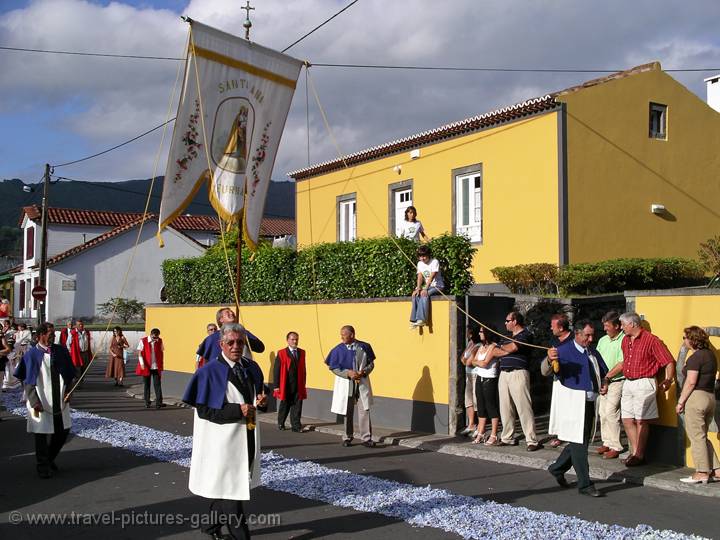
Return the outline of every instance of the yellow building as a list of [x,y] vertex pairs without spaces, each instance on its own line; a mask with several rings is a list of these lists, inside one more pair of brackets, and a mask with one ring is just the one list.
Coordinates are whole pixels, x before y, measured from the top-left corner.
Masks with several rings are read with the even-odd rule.
[[473,271],[476,283],[493,283],[492,267],[534,262],[577,263],[618,257],[695,256],[698,245],[720,229],[720,181],[720,114],[662,70],[658,63],[651,63],[522,103],[427,131],[290,173],[298,183],[296,199],[297,233],[299,245],[393,235],[406,207],[413,204],[428,234],[465,233],[477,249]]

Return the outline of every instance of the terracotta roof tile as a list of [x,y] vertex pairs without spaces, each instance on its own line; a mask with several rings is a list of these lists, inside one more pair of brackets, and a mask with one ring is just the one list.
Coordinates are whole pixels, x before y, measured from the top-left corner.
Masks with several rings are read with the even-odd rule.
[[260,236],[265,237],[273,236],[294,235],[295,233],[295,220],[291,218],[263,218],[261,225]]
[[495,110],[484,114],[441,126],[437,128],[376,146],[332,160],[319,163],[309,167],[290,172],[288,176],[298,181],[314,176],[372,160],[465,134],[529,116],[554,110],[560,106],[561,102],[555,98],[559,96],[603,83],[643,72],[662,69],[659,62],[653,62],[585,82],[581,85],[572,87],[511,106]]
[[[49,223],[75,225],[102,226],[116,228],[130,223],[134,223],[141,218],[142,213],[136,212],[118,212],[61,208],[49,207],[48,211]],[[181,232],[200,231],[219,232],[219,222],[217,216],[207,215],[194,215],[184,214],[173,220],[172,227]],[[295,233],[295,221],[291,218],[263,218],[261,225],[261,236],[278,236]],[[41,216],[40,208],[36,205],[23,207],[20,222],[25,214],[30,219],[36,221],[40,220]],[[153,213],[148,217],[154,217]]]

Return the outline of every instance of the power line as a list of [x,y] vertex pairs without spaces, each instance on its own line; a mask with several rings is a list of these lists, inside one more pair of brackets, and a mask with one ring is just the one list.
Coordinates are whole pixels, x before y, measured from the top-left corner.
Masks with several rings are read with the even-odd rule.
[[137,59],[160,60],[171,60],[176,61],[185,60],[185,58],[153,56],[119,54],[105,53],[96,53],[72,51],[39,49],[15,47],[0,46],[0,50],[16,51],[21,52],[30,52],[52,54],[82,56],[99,57],[114,58]]
[[137,140],[157,130],[174,121],[176,117],[173,118],[161,124],[150,129],[141,134],[103,151],[79,159],[64,163],[51,166],[57,168],[85,161],[110,152]]
[[[93,185],[95,187],[131,194],[143,196],[143,197],[148,195],[143,192],[139,192],[111,185],[106,182],[82,180],[56,175],[51,175],[58,180],[63,180],[87,184]],[[295,219],[289,216],[284,216],[275,214],[263,213],[264,217],[280,218],[285,219]],[[189,204],[191,205],[195,205],[204,207],[214,209],[210,204],[201,202],[194,201]],[[151,194],[150,197],[156,199],[161,199],[161,195]]]
[[[414,70],[441,71],[492,72],[529,73],[613,73],[624,71],[624,69],[594,69],[538,68],[471,67],[453,66],[390,65],[372,64],[328,63],[312,62],[312,66],[323,67],[357,69]],[[36,49],[15,47],[0,46],[0,50],[83,56],[159,60],[185,61],[185,58],[101,53],[94,53],[70,51]],[[678,68],[662,69],[666,72],[715,72],[720,71],[720,66],[711,68]],[[286,51],[307,37],[316,30],[350,7],[359,0],[356,0],[340,11],[281,51]]]
[[[402,70],[454,71],[475,72],[494,72],[547,73],[616,73],[625,70],[619,69],[582,69],[528,68],[496,68],[474,67],[442,66],[391,65],[369,64],[355,64],[321,63],[313,62],[311,66],[318,67],[349,68],[367,69]],[[720,68],[684,68],[680,69],[662,69],[666,72],[709,72],[720,71]]]
[[360,0],[353,0],[352,2],[333,15],[301,37],[280,52],[285,52],[307,37],[326,24],[335,18],[348,9]]

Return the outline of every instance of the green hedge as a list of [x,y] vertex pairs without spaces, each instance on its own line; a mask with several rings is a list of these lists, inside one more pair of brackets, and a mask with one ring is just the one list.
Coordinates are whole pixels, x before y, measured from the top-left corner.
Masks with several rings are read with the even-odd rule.
[[[241,302],[271,302],[297,300],[330,300],[335,299],[388,297],[410,295],[415,284],[415,269],[403,254],[416,262],[415,251],[418,245],[407,239],[380,238],[351,242],[318,244],[296,252],[290,249],[274,248],[262,243],[253,257],[247,251],[243,251]],[[167,301],[177,304],[206,303],[233,303],[233,295],[223,250],[215,248],[200,258],[167,260],[162,264]],[[473,282],[470,270],[474,251],[468,239],[461,236],[443,235],[432,240],[429,244],[434,257],[439,259],[446,284],[446,294],[463,296]],[[234,276],[236,265],[236,250],[228,250],[231,271]]]
[[563,295],[585,295],[621,292],[625,290],[639,290],[671,288],[703,284],[706,280],[701,264],[696,260],[677,258],[661,258],[645,259],[635,258],[610,260],[593,263],[581,263],[568,265],[559,268],[555,265],[545,263],[492,268],[491,271],[495,277],[509,288],[513,293],[542,294],[557,292]]

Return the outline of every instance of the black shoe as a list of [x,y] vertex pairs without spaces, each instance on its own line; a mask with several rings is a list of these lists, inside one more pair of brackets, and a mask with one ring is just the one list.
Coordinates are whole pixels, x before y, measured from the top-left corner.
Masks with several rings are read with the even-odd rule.
[[361,444],[364,446],[370,448],[374,448],[376,447],[376,443],[374,441],[370,440],[369,441],[365,441]]
[[145,405],[145,407],[149,409],[150,407],[151,409],[151,404],[150,402],[146,402]]
[[580,489],[578,490],[580,494],[592,497],[604,497],[604,493],[603,493],[599,491],[592,485],[586,488]]
[[54,461],[53,461],[51,462],[50,463],[50,467],[51,471],[55,472],[59,470],[58,466],[56,465]]
[[38,471],[38,474],[41,479],[47,479],[52,478],[52,474],[50,470],[42,470]]
[[158,409],[165,408],[167,405],[163,403],[158,403],[160,404],[156,404],[156,409]]
[[531,444],[527,446],[527,451],[529,452],[533,452],[543,448],[543,445],[539,443],[535,444]]
[[292,428],[292,432],[299,433],[303,432],[302,431],[302,429],[300,428]]
[[569,488],[570,486],[565,477],[563,474],[558,475],[554,473],[549,473],[552,475],[559,486],[563,488]]
[[343,440],[342,442],[342,446],[345,447],[350,447],[351,445],[351,440]]
[[283,425],[278,425],[278,430],[282,431],[287,429],[286,428],[284,425]]

